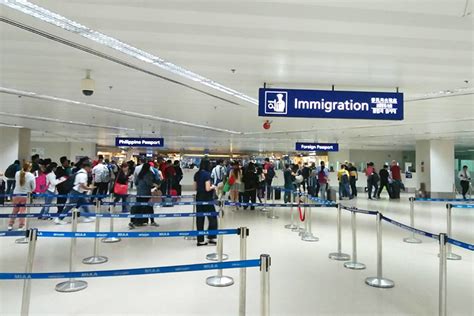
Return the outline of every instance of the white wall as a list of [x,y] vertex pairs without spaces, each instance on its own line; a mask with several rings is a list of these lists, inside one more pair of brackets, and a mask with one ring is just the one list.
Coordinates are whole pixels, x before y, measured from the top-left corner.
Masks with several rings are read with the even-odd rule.
[[52,142],[32,142],[31,144],[32,148],[38,149],[43,153],[39,155],[42,158],[51,158],[54,162],[59,162],[59,158],[63,156],[67,156],[71,161],[75,161],[77,156],[87,156],[93,158],[96,156],[96,144],[92,143],[86,143]]
[[431,164],[430,168],[431,180],[431,192],[452,192],[453,190],[455,176],[454,173],[454,142],[450,140],[432,140],[430,148]]
[[0,127],[0,173],[4,173],[7,167],[15,161],[15,160],[19,159],[18,153],[19,143],[19,129],[15,128],[10,128]]
[[367,162],[371,161],[375,163],[376,170],[380,170],[386,162],[390,163],[393,159],[400,163],[401,170],[405,170],[402,164],[403,158],[404,156],[402,151],[388,151],[366,150],[350,150],[350,161],[355,163],[357,167],[360,167],[360,163],[364,163],[364,168],[366,163]]

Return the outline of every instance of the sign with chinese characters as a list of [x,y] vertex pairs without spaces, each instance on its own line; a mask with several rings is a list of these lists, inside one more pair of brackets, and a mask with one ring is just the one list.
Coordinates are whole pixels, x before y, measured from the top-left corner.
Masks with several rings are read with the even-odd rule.
[[164,138],[125,138],[117,137],[115,140],[115,145],[118,147],[163,147],[164,145]]
[[363,119],[378,120],[403,120],[404,116],[403,107],[403,93],[377,92],[343,91],[307,90],[283,89],[267,89],[261,88],[259,91],[259,116],[286,117],[315,118]]
[[339,145],[336,143],[309,143],[297,142],[295,147],[296,151],[324,151],[329,152],[329,151],[333,152],[337,152],[339,149]]

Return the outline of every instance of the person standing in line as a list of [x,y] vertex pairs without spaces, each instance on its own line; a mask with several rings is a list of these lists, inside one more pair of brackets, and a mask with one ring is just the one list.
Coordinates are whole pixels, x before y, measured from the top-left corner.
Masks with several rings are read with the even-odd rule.
[[354,164],[350,162],[348,165],[348,169],[350,177],[350,184],[352,197],[357,197],[357,188],[356,183],[358,179],[358,174],[357,169],[354,165]]
[[[55,174],[56,176],[56,181],[63,178],[67,180],[72,174],[72,171],[69,165],[70,163],[66,156],[60,157],[60,166],[56,168]],[[57,202],[58,206],[57,207],[58,211],[57,212],[58,214],[62,213],[63,209],[64,209],[64,205],[67,201],[67,196],[69,193],[66,183],[66,181],[61,181],[63,182],[58,183],[56,187],[58,193]]]
[[[194,174],[194,187],[196,191],[196,201],[203,202],[211,202],[213,201],[215,186],[211,184],[210,163],[208,159],[202,159],[200,165],[199,171]],[[204,236],[200,235],[197,238],[197,246],[204,246],[208,244],[215,245],[217,244],[215,235],[209,235],[206,243],[204,239]],[[197,213],[210,212],[215,212],[215,206],[211,204],[212,205],[196,205],[196,209]],[[208,222],[208,230],[218,230],[217,216],[207,216]],[[200,231],[204,230],[204,223],[205,219],[202,215],[196,218],[196,222],[197,230]],[[238,171],[238,169],[234,169],[234,171]]]
[[[137,191],[137,196],[136,201],[139,203],[149,203],[152,193],[152,189],[160,184],[155,180],[157,179],[155,175],[152,171],[149,163],[144,163],[142,166],[140,171],[135,180],[134,179]],[[152,205],[137,205],[132,208],[132,214],[152,214],[154,213]],[[132,218],[128,228],[133,229],[137,226],[143,226],[148,222],[148,218]],[[150,218],[150,226],[159,226],[154,220],[154,218]]]
[[[93,167],[92,171],[93,181],[95,185],[92,194],[95,195],[107,195],[108,191],[108,184],[110,180],[110,173],[109,169],[105,163],[104,165],[104,159],[102,155],[99,154],[97,164]],[[101,201],[102,201],[102,198],[97,198]]]
[[399,199],[400,197],[400,190],[401,188],[405,189],[404,188],[401,177],[401,170],[398,164],[394,159],[391,163],[390,170],[391,176],[393,181],[392,184],[392,193],[391,198],[395,199]]
[[[121,199],[122,203],[127,203],[128,193],[128,184],[130,176],[129,167],[128,163],[123,162],[115,180],[113,189],[114,195],[114,202],[116,203],[120,201]],[[122,185],[125,189],[125,185],[127,189],[122,192],[118,193],[117,194],[118,189],[116,189],[116,184]],[[128,210],[128,205],[126,204],[122,204],[122,212],[127,214]]]
[[376,182],[375,181],[376,179],[374,175],[375,173],[374,163],[370,162],[368,163],[367,164],[366,171],[367,183],[367,187],[368,199],[370,200],[374,199],[372,197],[372,191],[375,186],[375,191],[374,198],[376,197],[375,195],[378,189],[378,186]]
[[4,175],[7,180],[6,183],[6,190],[5,194],[9,196],[6,197],[7,202],[12,200],[11,194],[12,194],[15,187],[15,176],[18,171],[20,171],[20,162],[19,160],[15,160],[10,166],[8,166],[6,170]]
[[284,190],[285,188],[284,197],[284,203],[287,203],[291,202],[291,197],[292,193],[295,189],[295,185],[294,183],[296,174],[291,170],[290,164],[285,164],[284,177]]
[[380,195],[384,187],[385,187],[390,198],[392,198],[392,194],[390,186],[389,187],[390,181],[390,173],[388,169],[388,165],[384,165],[383,168],[384,169],[381,169],[379,173],[380,179],[380,186],[377,194],[377,198],[380,199]]
[[[66,181],[73,181],[73,187],[69,195],[69,205],[65,207],[61,213],[62,216],[55,218],[54,222],[58,225],[63,225],[68,223],[64,221],[66,214],[74,208],[83,208],[86,213],[91,213],[88,205],[89,201],[86,197],[88,192],[94,191],[95,186],[88,186],[88,175],[91,170],[91,163],[88,161],[82,161],[79,165],[81,169],[71,176],[73,178]],[[93,219],[86,217],[82,220],[85,222],[92,222]]]
[[[239,196],[240,188],[242,181],[242,172],[241,170],[238,162],[233,162],[233,166],[230,172],[228,182],[229,180],[230,190],[230,200],[235,203],[239,202]],[[236,206],[235,208],[236,210],[240,207]]]
[[464,165],[462,169],[459,173],[458,176],[460,180],[460,184],[462,188],[462,193],[463,199],[467,199],[466,195],[469,190],[469,189],[471,178],[470,174],[468,170],[468,166],[466,165]]
[[[244,203],[256,203],[256,197],[258,185],[258,181],[259,182],[254,163],[250,162],[247,167],[244,173],[243,177],[245,193],[244,194]],[[250,208],[251,210],[255,210],[255,206],[251,206]],[[248,208],[248,206],[244,206],[244,210]]]
[[316,169],[317,175],[317,180],[319,187],[320,193],[319,191],[320,196],[319,197],[323,200],[327,200],[327,197],[326,193],[328,189],[329,174],[329,170],[325,167],[325,162],[321,160],[320,165],[321,166]]
[[36,154],[31,156],[31,173],[34,174],[38,171],[40,170],[40,158],[38,154]]
[[[57,179],[55,172],[57,169],[57,163],[50,163],[46,168],[46,178],[47,190],[45,193],[46,195],[44,203],[46,205],[50,205],[53,201],[57,192],[56,188],[58,184],[64,182],[67,178],[65,177]],[[40,212],[40,214],[44,215],[49,213],[50,207],[48,206],[43,206]],[[46,219],[44,216],[39,219]]]
[[217,185],[225,180],[225,176],[226,172],[225,168],[223,165],[223,160],[217,160],[217,162],[216,166],[212,169],[211,176],[212,183],[214,186],[218,186]]
[[339,198],[340,200],[346,197],[349,198],[351,196],[349,184],[349,173],[346,168],[346,164],[341,164],[341,166],[339,170],[338,171],[337,176],[339,184]]
[[[12,200],[13,208],[12,214],[25,213],[27,207],[23,206],[19,206],[28,203],[26,194],[31,193],[35,190],[36,185],[34,176],[31,172],[31,167],[30,163],[26,162],[22,166],[21,170],[16,172],[15,177],[15,187],[13,191],[13,194],[22,196],[14,196]],[[19,226],[18,230],[25,230],[25,218],[19,218]],[[8,230],[11,231],[15,223],[15,218],[10,218],[8,226]]]
[[263,168],[263,172],[265,179],[265,189],[267,197],[267,200],[271,200],[273,192],[272,187],[272,183],[274,178],[276,177],[275,168],[273,164],[270,160],[269,158],[265,158],[265,162]]
[[308,181],[310,174],[310,169],[308,165],[309,164],[305,162],[301,170],[301,174],[303,177],[302,188],[303,186],[303,192],[306,192],[306,189],[308,185]]
[[184,176],[182,169],[180,165],[180,161],[179,160],[175,160],[173,166],[175,170],[174,184],[173,186],[176,191],[177,191],[177,195],[180,196],[182,195],[182,189],[181,182],[183,178],[183,174]]

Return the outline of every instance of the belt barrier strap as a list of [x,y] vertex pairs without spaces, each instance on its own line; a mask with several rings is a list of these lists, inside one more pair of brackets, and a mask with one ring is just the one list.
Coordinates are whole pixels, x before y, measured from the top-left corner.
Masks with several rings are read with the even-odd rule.
[[341,209],[344,209],[350,211],[350,212],[359,213],[371,215],[377,215],[378,213],[377,211],[373,211],[369,210],[361,209],[355,207],[351,207],[345,206],[341,204]]
[[0,273],[0,279],[7,280],[36,279],[55,279],[78,278],[110,277],[117,276],[145,275],[150,274],[172,273],[222,269],[247,268],[260,266],[260,259],[251,259],[251,260],[209,263],[173,266],[125,269],[116,270],[94,271],[70,272],[42,273]]
[[451,204],[452,208],[474,208],[474,204]]
[[458,198],[452,199],[434,198],[417,198],[413,199],[416,201],[420,201],[439,202],[474,202],[474,199],[464,199]]
[[[120,213],[116,214],[106,213],[89,213],[81,212],[80,215],[87,217],[114,218],[169,218],[192,217],[220,216],[218,212],[209,212],[187,213],[172,213],[150,214],[140,214]],[[70,217],[71,213],[58,214],[56,213],[47,213],[43,214],[39,213],[20,213],[16,214],[0,214],[0,218],[49,218],[66,217]]]
[[143,238],[179,237],[192,236],[221,235],[226,235],[239,234],[239,229],[223,229],[221,230],[214,230],[192,231],[178,231],[146,232],[101,232],[97,233],[95,232],[68,232],[46,231],[38,231],[37,236],[42,237],[72,238]]
[[0,237],[25,237],[26,235],[26,231],[0,231]]
[[423,236],[439,240],[439,235],[438,235],[428,232],[414,228],[389,218],[382,215],[382,219],[394,225],[407,230]]
[[450,238],[448,236],[447,241],[449,243],[468,250],[474,251],[474,245]]

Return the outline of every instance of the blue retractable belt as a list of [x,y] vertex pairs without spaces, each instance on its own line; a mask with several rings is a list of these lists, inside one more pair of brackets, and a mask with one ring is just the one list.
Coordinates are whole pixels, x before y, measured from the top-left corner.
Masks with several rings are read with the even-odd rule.
[[451,207],[454,208],[474,208],[474,204],[451,204]]
[[123,276],[154,274],[168,273],[185,272],[209,270],[257,267],[260,267],[260,259],[253,259],[249,260],[198,264],[172,266],[158,267],[127,269],[96,271],[67,272],[45,273],[0,273],[0,279],[7,280],[34,279],[52,279],[75,278],[89,278],[100,277]]
[[226,235],[239,234],[240,230],[238,229],[224,229],[220,230],[214,230],[192,231],[173,231],[151,232],[98,232],[100,233],[92,232],[74,232],[42,231],[38,231],[37,236],[42,237],[71,238],[143,238],[179,237],[194,236],[219,235]]
[[[120,213],[116,214],[106,213],[90,213],[80,212],[80,216],[90,217],[111,218],[169,218],[192,217],[220,216],[218,212],[209,212],[187,213],[171,213],[149,214],[140,214]],[[43,214],[39,213],[29,213],[7,214],[0,214],[0,218],[57,218],[70,217],[72,213],[68,213],[58,214],[47,213]]]
[[449,243],[468,250],[474,251],[474,245],[450,238],[448,236],[447,241]]
[[341,204],[341,209],[344,209],[350,211],[350,212],[359,213],[371,215],[377,215],[378,213],[378,211],[373,211],[369,210],[361,209],[354,207],[348,207]]
[[438,240],[439,240],[439,235],[428,232],[414,228],[389,218],[382,215],[382,219],[394,225],[404,229],[415,233],[421,235]]

